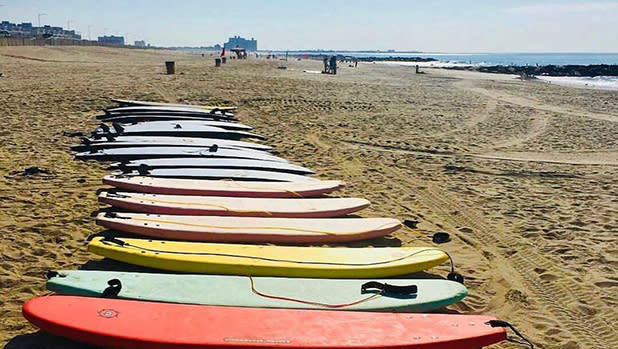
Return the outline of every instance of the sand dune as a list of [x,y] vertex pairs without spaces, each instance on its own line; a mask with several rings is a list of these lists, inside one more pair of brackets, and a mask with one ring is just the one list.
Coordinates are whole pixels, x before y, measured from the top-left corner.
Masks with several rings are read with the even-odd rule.
[[[0,338],[9,348],[36,347],[67,348],[67,341],[38,333],[19,315],[22,302],[44,292],[45,270],[63,268],[128,268],[118,263],[103,261],[85,251],[85,237],[99,231],[89,214],[98,208],[95,194],[106,166],[73,160],[68,146],[78,140],[65,135],[72,132],[88,132],[98,124],[92,116],[108,105],[108,97],[176,102],[238,105],[242,122],[255,127],[282,156],[315,170],[323,178],[342,179],[350,184],[341,194],[368,198],[374,205],[362,215],[419,219],[421,232],[402,229],[392,237],[354,244],[360,246],[430,245],[429,232],[445,230],[455,235],[450,243],[441,246],[453,255],[459,269],[465,276],[470,295],[450,311],[493,314],[515,324],[541,348],[618,348],[618,277],[618,177],[616,170],[618,147],[618,96],[615,92],[577,89],[483,74],[426,69],[426,74],[414,75],[414,68],[363,64],[356,69],[343,66],[337,77],[302,72],[320,69],[321,61],[232,61],[217,70],[211,58],[169,51],[52,47],[7,47],[0,49],[0,96],[0,209],[0,285],[3,289]],[[163,75],[165,60],[176,60],[177,76]],[[26,176],[20,172],[33,165],[46,171]],[[429,271],[434,275],[446,275],[448,266]],[[289,70],[275,69],[281,64],[288,64]]]

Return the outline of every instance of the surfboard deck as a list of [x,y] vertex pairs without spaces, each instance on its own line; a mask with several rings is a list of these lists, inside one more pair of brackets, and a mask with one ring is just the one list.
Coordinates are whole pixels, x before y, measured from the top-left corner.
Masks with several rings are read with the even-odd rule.
[[269,161],[287,162],[287,160],[263,151],[240,148],[218,148],[213,152],[211,148],[203,147],[136,147],[134,148],[121,148],[101,149],[78,153],[74,156],[79,159],[94,159],[102,161],[113,160],[132,160],[154,158],[170,158],[183,157],[206,158],[228,158],[251,159]]
[[193,108],[211,110],[211,109],[228,110],[232,111],[238,108],[234,106],[219,106],[186,104],[178,103],[155,102],[149,101],[130,100],[124,99],[111,99],[112,102],[119,104],[120,107],[133,106],[153,106],[174,107]]
[[213,138],[167,137],[163,136],[159,137],[155,136],[110,136],[111,139],[103,138],[94,138],[84,139],[82,144],[71,148],[74,150],[91,149],[96,149],[140,147],[169,146],[178,147],[210,147],[216,144],[220,147],[226,148],[247,148],[257,150],[267,151],[273,148],[267,145],[251,142]]
[[115,107],[105,109],[105,114],[121,114],[142,113],[159,112],[185,114],[207,115],[211,115],[219,113],[220,115],[232,114],[228,111],[222,110],[218,108],[206,109],[202,109],[193,107],[181,106],[164,106],[142,105],[137,106]]
[[108,347],[121,348],[271,348],[372,348],[475,349],[505,340],[506,332],[501,328],[493,328],[485,322],[496,318],[479,315],[417,314],[252,308],[175,304],[115,299],[63,296],[37,297],[25,303],[22,312],[25,318],[39,328],[50,333],[82,342]]
[[121,238],[95,237],[88,244],[89,251],[104,257],[132,264],[164,270],[189,273],[210,274],[295,277],[326,278],[372,278],[405,275],[425,270],[440,264],[449,258],[441,250],[431,247],[363,248],[301,247],[191,242]]
[[196,117],[202,120],[210,120],[234,122],[238,122],[240,120],[235,117],[233,113],[227,112],[205,113],[181,112],[174,112],[162,110],[150,110],[146,111],[138,111],[106,113],[101,115],[97,115],[95,118],[102,121],[112,118],[118,117],[129,116],[147,116],[158,115],[163,116]]
[[145,175],[156,178],[202,179],[215,180],[256,181],[293,182],[310,182],[317,181],[317,179],[297,174],[266,170],[232,169],[192,168],[168,168],[156,169],[145,169],[138,171],[118,171],[113,173],[113,175],[122,176],[138,176]]
[[172,120],[150,121],[145,121],[134,123],[122,123],[120,124],[127,132],[144,130],[179,129],[190,129],[204,127],[215,127],[230,130],[239,130],[248,131],[253,129],[253,127],[235,122],[223,121],[207,120],[201,119],[203,120]]
[[176,121],[175,125],[167,124],[163,122],[142,123],[131,125],[122,126],[123,130],[119,133],[114,129],[105,130],[102,128],[97,128],[93,133],[95,137],[106,137],[107,135],[148,136],[163,136],[186,137],[197,137],[218,138],[236,140],[244,138],[254,138],[263,140],[267,138],[263,136],[242,130],[231,130],[213,126],[201,125],[194,124],[190,125],[183,125],[183,121]]
[[[335,310],[424,312],[442,308],[460,301],[468,294],[465,286],[454,281],[435,279],[321,279],[211,275],[166,274],[79,270],[62,270],[48,273],[47,289],[60,294],[80,296],[101,297],[105,289],[109,287],[108,281],[115,279],[120,280],[120,289],[117,297],[123,299],[189,304],[271,308]],[[416,292],[381,292],[374,288],[362,289],[369,282],[405,287],[416,286]]]
[[140,213],[107,212],[98,214],[96,218],[96,224],[109,229],[162,239],[190,241],[254,243],[277,243],[298,244],[347,242],[371,239],[389,234],[401,228],[401,224],[398,220],[390,218],[281,218],[259,217],[231,217],[178,215],[167,215]]
[[187,215],[236,216],[257,217],[322,218],[344,216],[362,210],[370,205],[370,201],[359,198],[315,198],[295,199],[261,198],[248,198],[205,196],[167,195],[121,192],[101,192],[98,197],[99,202],[130,211],[160,214]]
[[178,158],[155,158],[135,160],[124,162],[111,163],[110,167],[114,168],[135,170],[141,167],[152,169],[168,168],[217,168],[262,170],[300,174],[312,174],[315,172],[304,167],[284,162],[257,160],[251,159],[229,158],[203,158],[182,157]]
[[[148,122],[177,120],[180,121],[214,121],[222,119],[218,116],[214,116],[206,115],[202,116],[194,115],[182,115],[160,114],[123,114],[119,115],[100,115],[95,117],[103,122],[133,123],[140,122]],[[223,119],[228,120],[228,117]],[[228,121],[235,121],[235,119]]]
[[312,197],[330,193],[343,187],[344,183],[339,181],[285,182],[247,182],[216,180],[207,180],[160,178],[156,178],[141,176],[129,177],[119,176],[105,176],[102,183],[126,190],[146,193],[159,194],[183,195],[225,196],[238,197],[283,198]]

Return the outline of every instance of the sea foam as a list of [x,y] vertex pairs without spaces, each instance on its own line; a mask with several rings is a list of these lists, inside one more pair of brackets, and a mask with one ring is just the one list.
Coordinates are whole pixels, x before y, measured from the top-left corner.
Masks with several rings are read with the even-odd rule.
[[577,87],[585,87],[602,89],[613,90],[618,90],[618,76],[608,76],[586,77],[578,77],[556,76],[537,76],[537,78],[543,81],[560,85],[570,86]]

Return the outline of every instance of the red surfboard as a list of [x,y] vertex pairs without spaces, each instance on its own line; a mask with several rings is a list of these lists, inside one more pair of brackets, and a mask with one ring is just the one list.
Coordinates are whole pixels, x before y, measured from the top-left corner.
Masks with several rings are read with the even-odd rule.
[[78,341],[107,347],[126,348],[369,348],[475,349],[496,343],[507,338],[504,328],[493,328],[485,322],[496,319],[488,316],[472,315],[392,313],[227,307],[190,305],[68,296],[46,296],[32,299],[24,304],[23,316],[34,325],[50,333]]

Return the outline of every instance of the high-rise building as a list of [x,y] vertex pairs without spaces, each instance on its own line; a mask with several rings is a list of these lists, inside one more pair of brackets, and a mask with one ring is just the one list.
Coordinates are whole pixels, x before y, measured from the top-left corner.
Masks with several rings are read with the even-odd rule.
[[228,42],[224,43],[224,48],[227,50],[238,47],[243,48],[247,51],[257,51],[257,40],[253,38],[250,39],[250,40],[243,38],[239,36],[236,36],[229,38]]

